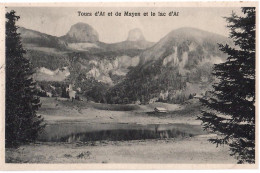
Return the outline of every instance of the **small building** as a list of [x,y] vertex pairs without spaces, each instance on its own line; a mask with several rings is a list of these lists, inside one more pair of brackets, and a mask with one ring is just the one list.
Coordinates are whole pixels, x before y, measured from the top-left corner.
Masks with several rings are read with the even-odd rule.
[[66,91],[70,100],[73,101],[76,97],[76,91],[73,90],[73,86],[75,86],[73,84],[69,84],[69,85],[66,89]]
[[73,90],[73,86],[74,85],[70,84],[69,85],[66,89],[67,93],[68,92]]
[[162,91],[160,93],[159,98],[162,100],[167,100],[169,95],[168,89],[166,92]]
[[160,107],[155,107],[154,110],[156,112],[162,113],[166,113],[167,111],[167,109]]
[[69,96],[70,100],[72,100],[73,101],[76,97],[76,91],[71,90],[70,92],[69,90]]
[[139,105],[141,104],[140,100],[138,100],[133,103]]
[[46,92],[46,96],[48,97],[52,97],[52,93],[50,92]]
[[204,98],[203,97],[203,96],[199,94],[200,95],[194,95],[193,98],[198,99]]
[[154,102],[158,101],[158,98],[154,97],[156,98],[153,98],[149,100],[149,104],[156,103]]

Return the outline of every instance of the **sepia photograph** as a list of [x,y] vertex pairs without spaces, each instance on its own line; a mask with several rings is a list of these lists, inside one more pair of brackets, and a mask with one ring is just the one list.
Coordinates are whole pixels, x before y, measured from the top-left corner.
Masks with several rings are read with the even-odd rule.
[[257,10],[256,5],[235,6],[211,6],[207,7],[185,6],[118,6],[114,4],[107,6],[79,6],[75,2],[74,6],[15,5],[5,6],[5,16],[1,16],[5,24],[5,60],[4,66],[5,76],[1,74],[5,80],[4,101],[4,162],[11,165],[22,164],[72,164],[77,163],[86,164],[212,164],[255,165],[257,161],[256,142],[256,52]]

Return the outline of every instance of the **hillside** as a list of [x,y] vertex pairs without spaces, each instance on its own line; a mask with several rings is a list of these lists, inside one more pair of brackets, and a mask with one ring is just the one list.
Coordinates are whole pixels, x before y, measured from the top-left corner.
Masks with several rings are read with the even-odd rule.
[[55,49],[62,50],[66,49],[67,45],[66,42],[65,42],[61,40],[57,37],[46,34],[36,31],[24,28],[25,27],[21,27],[19,28],[18,29],[18,33],[22,34],[21,35],[22,41],[25,48],[31,48],[33,49],[34,47],[51,48]]
[[108,97],[112,98],[110,101],[111,103],[120,101],[124,98],[130,102],[140,101],[143,103],[159,100],[167,102],[179,103],[195,95],[204,95],[206,91],[211,89],[211,85],[215,80],[211,74],[213,65],[224,61],[227,57],[218,48],[218,43],[227,44],[231,44],[231,41],[227,38],[216,34],[193,28],[179,28],[181,29],[174,30],[168,34],[153,46],[151,48],[147,49],[140,54],[140,63],[129,72],[126,77],[126,80],[111,89]]
[[74,83],[75,87],[83,89],[82,93],[87,96],[91,95],[91,99],[98,102],[119,103],[132,103],[140,101],[146,103],[157,101],[179,103],[191,98],[195,95],[204,95],[206,91],[211,89],[212,84],[215,80],[211,74],[213,65],[225,61],[226,56],[218,48],[219,43],[232,45],[232,42],[226,37],[205,31],[193,28],[180,28],[172,31],[156,43],[152,43],[146,40],[141,30],[137,28],[129,31],[128,35],[125,41],[117,43],[109,44],[99,41],[99,36],[96,30],[90,25],[83,23],[78,23],[72,26],[67,34],[61,37],[57,37],[24,28],[19,28],[24,46],[27,50],[26,56],[30,59],[33,65],[36,69],[35,79],[44,82],[57,82]]
[[[65,81],[66,76],[62,75],[62,77],[53,72],[51,76],[45,71],[60,71],[64,68],[68,68],[70,75],[70,79],[76,78],[78,76],[84,74],[88,78],[93,78],[99,82],[102,82],[110,85],[114,85],[122,80],[129,70],[128,67],[136,66],[139,62],[139,54],[147,48],[152,46],[153,43],[146,41],[140,29],[130,30],[126,41],[110,44],[99,41],[99,34],[93,27],[85,23],[77,23],[72,26],[65,36],[57,37],[21,27],[18,31],[21,35],[23,45],[27,52],[26,57],[30,59],[36,71],[35,79],[41,81]],[[40,70],[43,68],[47,70]]]
[[[61,81],[65,80],[65,76],[56,75],[56,73],[49,75],[46,71],[59,71],[63,68],[68,68],[71,80],[76,75],[83,74],[88,78],[92,77],[98,81],[111,85],[120,81],[126,74],[129,70],[128,67],[136,66],[139,62],[139,55],[141,51],[153,45],[153,43],[146,41],[139,29],[131,30],[126,41],[110,44],[100,42],[98,32],[91,26],[85,23],[77,23],[71,26],[70,30],[64,36],[58,37],[53,36],[36,31],[28,29],[22,27],[18,30],[21,35],[23,45],[27,52],[26,57],[30,59],[36,71],[35,79],[41,81]],[[45,68],[45,70],[40,69]],[[57,78],[61,77],[61,79]]]
[[[232,42],[226,37],[216,34],[201,30],[194,28],[180,28],[172,31],[164,37],[152,47],[148,49],[141,54],[141,64],[144,64],[150,61],[155,61],[161,59],[167,58],[167,62],[164,62],[164,64],[169,62],[176,63],[182,62],[182,66],[188,64],[192,65],[191,61],[194,59],[193,53],[201,54],[202,53],[204,57],[199,57],[199,55],[195,55],[196,58],[202,59],[206,58],[207,59],[213,56],[215,56],[214,60],[219,59],[224,59],[223,54],[218,48],[217,44],[221,43],[224,44],[232,44]],[[175,57],[175,61],[174,60]]]

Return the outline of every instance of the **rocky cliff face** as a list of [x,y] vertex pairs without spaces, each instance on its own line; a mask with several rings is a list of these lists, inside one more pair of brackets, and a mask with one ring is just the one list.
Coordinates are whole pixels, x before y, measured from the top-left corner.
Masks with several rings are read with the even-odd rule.
[[107,46],[108,49],[111,50],[124,50],[135,49],[144,50],[153,46],[154,44],[154,43],[147,41],[143,35],[142,31],[138,28],[134,28],[136,29],[133,29],[128,32],[128,36],[126,40],[118,43],[114,43]]
[[78,23],[74,25],[73,25],[65,36],[62,36],[61,39],[64,39],[66,42],[71,43],[82,43],[89,42],[91,43],[99,41],[99,36],[96,30],[91,26],[85,23]]
[[111,91],[111,94],[115,94],[115,97],[124,98],[128,98],[132,101],[140,100],[141,99],[147,102],[152,98],[159,98],[160,93],[166,92],[170,96],[165,100],[171,101],[176,103],[184,101],[191,94],[198,94],[205,93],[211,86],[215,79],[212,75],[212,68],[214,64],[224,62],[226,58],[225,54],[219,50],[218,43],[233,45],[228,38],[216,34],[193,28],[180,28],[171,32],[163,38],[152,47],[145,50],[140,54],[140,61],[138,65],[130,70],[126,77],[126,79],[122,85],[115,86],[115,91],[121,88],[122,92],[120,93]]
[[127,41],[138,41],[145,40],[145,39],[142,32],[139,28],[134,28],[136,29],[133,29],[129,31]]
[[111,85],[115,85],[115,81],[113,81],[113,77],[117,76],[118,77],[125,77],[129,70],[129,67],[133,67],[137,66],[140,60],[139,61],[139,56],[136,56],[132,57],[125,55],[121,55],[123,56],[118,56],[112,59],[108,60],[109,59],[96,60],[92,60],[87,63],[86,66],[91,67],[87,70],[86,75],[87,79],[88,78],[94,77],[97,81],[102,82]]
[[69,69],[67,67],[59,68],[53,71],[44,67],[41,67],[36,69],[36,73],[34,75],[34,79],[38,81],[62,81],[66,79],[70,74]]

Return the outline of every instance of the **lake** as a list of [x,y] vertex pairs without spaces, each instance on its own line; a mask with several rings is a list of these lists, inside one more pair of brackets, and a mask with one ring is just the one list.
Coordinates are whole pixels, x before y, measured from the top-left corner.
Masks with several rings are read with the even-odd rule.
[[186,137],[192,137],[197,135],[206,134],[200,125],[176,124],[150,124],[146,125],[142,124],[123,124],[118,123],[102,124],[94,124],[82,123],[69,123],[51,124],[46,126],[44,132],[39,136],[38,140],[44,142],[78,142],[99,141],[103,140],[118,141],[136,140],[155,139],[181,138]]

